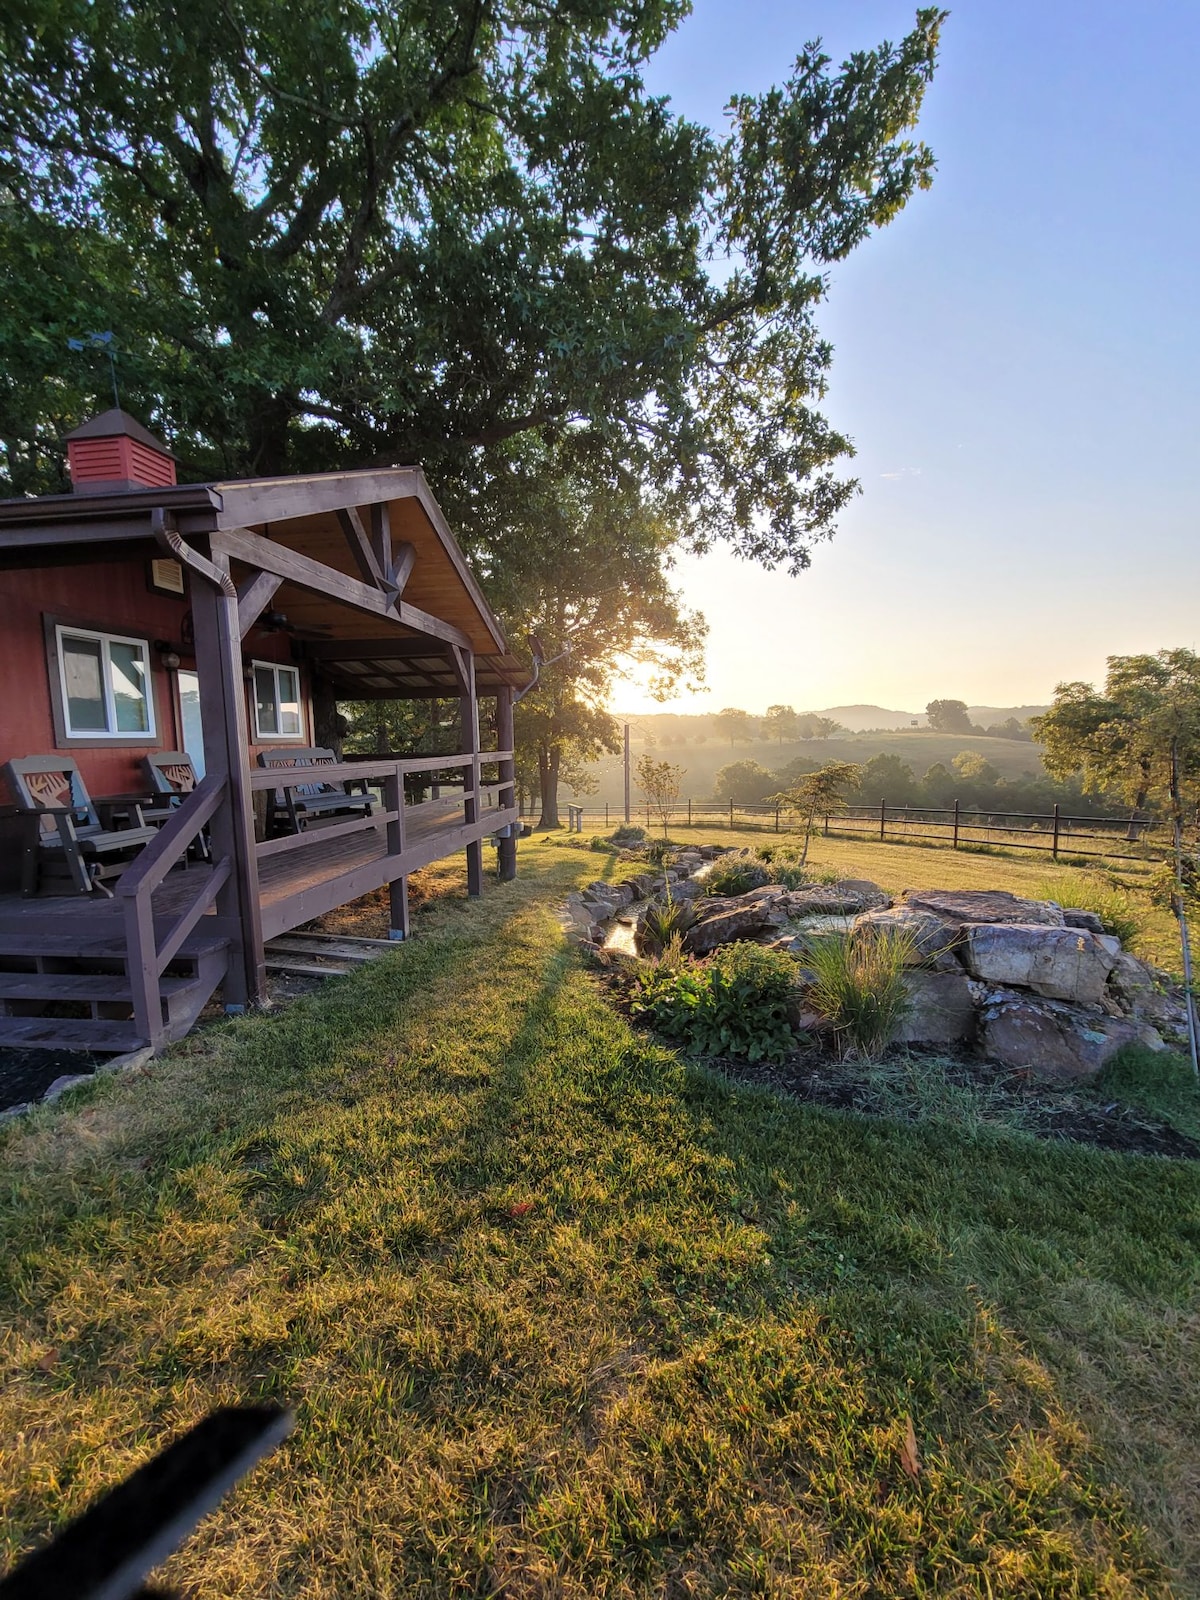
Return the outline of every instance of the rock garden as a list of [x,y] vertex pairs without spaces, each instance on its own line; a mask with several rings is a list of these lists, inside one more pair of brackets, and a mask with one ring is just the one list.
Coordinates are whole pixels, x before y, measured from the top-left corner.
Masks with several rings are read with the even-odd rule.
[[569,897],[563,915],[570,934],[593,953],[621,1009],[692,1054],[719,1062],[724,1070],[839,1105],[895,1111],[895,1094],[877,1095],[898,1063],[938,1058],[945,1077],[976,1096],[1014,1100],[1005,1120],[1042,1132],[1170,1154],[1200,1155],[1192,1140],[1141,1121],[1128,1138],[1102,1124],[1128,1121],[1116,1104],[1098,1119],[1094,1105],[1071,1102],[1070,1091],[1087,1087],[1122,1051],[1160,1052],[1187,1047],[1183,994],[1166,974],[1134,956],[1095,911],[995,890],[907,889],[894,897],[869,880],[811,881],[788,849],[754,852],[711,846],[672,849],[654,842],[650,860],[627,850],[612,875]]

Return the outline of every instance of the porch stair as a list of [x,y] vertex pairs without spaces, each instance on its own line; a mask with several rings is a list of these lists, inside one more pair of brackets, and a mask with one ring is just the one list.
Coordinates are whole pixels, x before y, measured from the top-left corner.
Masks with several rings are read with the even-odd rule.
[[[123,938],[85,928],[77,932],[29,933],[0,929],[0,1048],[88,1051],[97,1054],[125,1054],[148,1044],[133,1019],[132,989]],[[184,941],[159,980],[166,1041],[178,1040],[188,1032],[225,975],[228,940],[197,929]]]

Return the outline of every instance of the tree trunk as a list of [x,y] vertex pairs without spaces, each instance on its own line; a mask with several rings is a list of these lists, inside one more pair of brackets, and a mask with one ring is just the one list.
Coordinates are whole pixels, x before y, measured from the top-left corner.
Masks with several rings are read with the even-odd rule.
[[559,750],[540,747],[538,754],[541,808],[541,815],[536,826],[538,830],[556,829],[562,827],[558,812],[558,788],[561,754]]

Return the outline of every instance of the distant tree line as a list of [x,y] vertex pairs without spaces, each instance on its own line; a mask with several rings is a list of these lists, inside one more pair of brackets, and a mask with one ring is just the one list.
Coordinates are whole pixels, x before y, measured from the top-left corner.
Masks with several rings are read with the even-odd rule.
[[[1078,774],[1059,779],[1030,772],[1016,779],[1006,778],[980,753],[966,748],[948,765],[937,761],[919,779],[910,764],[894,753],[877,754],[862,766],[859,786],[846,794],[850,804],[874,806],[885,800],[891,806],[950,808],[956,799],[962,808],[979,812],[1046,813],[1057,803],[1065,814],[1088,817],[1126,814],[1129,808],[1116,793],[1086,792]],[[774,770],[749,757],[720,767],[715,777],[714,798],[744,805],[764,803],[822,765],[801,755]]]

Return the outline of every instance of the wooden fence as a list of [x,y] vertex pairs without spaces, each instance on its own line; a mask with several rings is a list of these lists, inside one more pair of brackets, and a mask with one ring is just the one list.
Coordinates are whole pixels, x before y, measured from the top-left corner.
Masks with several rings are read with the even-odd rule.
[[[1048,813],[1006,813],[969,809],[957,801],[945,808],[895,806],[884,800],[872,807],[856,806],[819,818],[820,831],[827,837],[860,837],[895,843],[924,842],[956,849],[990,847],[1050,854],[1052,858],[1156,861],[1166,859],[1170,850],[1169,831],[1145,816],[1079,817],[1064,812],[1057,806]],[[780,833],[801,825],[795,813],[774,804],[743,805],[733,802],[682,800],[670,811],[669,827],[713,826]],[[573,831],[596,830],[610,831],[624,820],[621,807],[568,805],[568,825]],[[649,829],[663,825],[661,814],[645,804],[631,808],[631,820]]]

